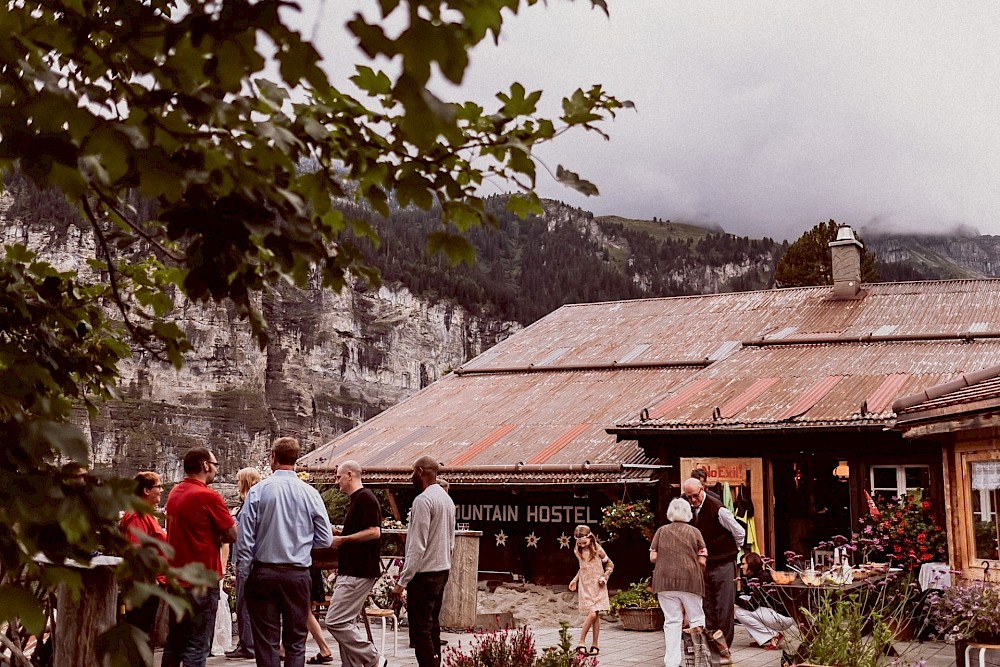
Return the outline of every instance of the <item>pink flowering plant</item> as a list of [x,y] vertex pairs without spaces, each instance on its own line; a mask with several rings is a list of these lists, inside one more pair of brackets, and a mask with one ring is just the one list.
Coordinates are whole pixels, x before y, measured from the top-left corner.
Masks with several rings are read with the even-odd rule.
[[940,525],[934,515],[929,500],[917,501],[911,495],[884,502],[875,501],[878,514],[873,513],[861,518],[858,537],[856,542],[866,561],[870,558],[890,562],[907,570],[918,569],[922,563],[946,561],[947,555],[947,538],[945,529]]
[[933,592],[928,597],[928,613],[927,622],[947,639],[954,640],[970,640],[994,643],[1000,641],[1000,588],[995,584],[975,582],[968,585],[950,587],[941,592]]
[[562,621],[560,631],[560,646],[546,648],[541,655],[537,655],[533,636],[528,628],[506,629],[475,635],[469,646],[446,647],[443,652],[441,663],[442,667],[598,667],[596,658],[580,654],[572,650],[567,624]]
[[647,539],[651,538],[655,519],[648,500],[643,499],[636,501],[617,501],[603,508],[601,526],[608,531],[609,540],[615,540],[619,535],[631,530],[639,530]]

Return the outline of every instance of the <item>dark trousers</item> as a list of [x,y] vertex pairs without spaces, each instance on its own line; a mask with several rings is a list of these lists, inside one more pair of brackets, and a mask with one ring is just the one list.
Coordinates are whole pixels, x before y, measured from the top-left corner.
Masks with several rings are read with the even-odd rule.
[[180,619],[171,614],[171,624],[163,651],[161,667],[177,667],[182,664],[186,667],[204,667],[211,648],[220,595],[219,586],[209,587],[205,593],[195,595],[189,593],[189,601],[192,607],[192,613]]
[[236,599],[237,631],[239,639],[239,646],[245,649],[253,655],[254,649],[254,644],[250,622],[249,613],[247,609],[245,593],[246,589],[246,584],[249,573],[241,575],[238,571],[236,579]]
[[151,595],[140,607],[126,611],[125,616],[125,621],[146,633],[152,642],[157,616],[160,606],[161,598],[157,596]]
[[437,572],[418,572],[407,585],[407,618],[409,625],[408,629],[410,642],[414,649],[419,667],[438,667],[440,663],[440,629],[439,618],[445,586],[448,580],[449,570]]
[[310,591],[311,583],[308,569],[255,564],[252,568],[246,583],[245,596],[247,609],[249,613],[255,659],[257,667],[280,667],[279,645],[283,645],[285,650],[284,667],[303,667],[305,663],[305,643],[308,632],[307,617],[310,612]]
[[735,591],[735,565],[733,561],[725,561],[717,563],[708,563],[704,574],[705,590],[703,601],[703,607],[706,619],[706,627],[710,635],[717,630],[722,630],[728,646],[733,644],[735,615],[734,611]]

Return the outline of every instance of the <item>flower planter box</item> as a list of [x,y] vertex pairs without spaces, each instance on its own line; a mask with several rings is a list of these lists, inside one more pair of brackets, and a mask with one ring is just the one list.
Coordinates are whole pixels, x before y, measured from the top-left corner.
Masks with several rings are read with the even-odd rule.
[[1000,667],[1000,644],[994,643],[984,643],[973,641],[966,641],[958,640],[956,644],[956,661],[957,667]]
[[658,607],[652,608],[621,608],[617,610],[617,614],[625,630],[642,631],[647,631],[662,630],[664,621],[664,616],[662,610]]

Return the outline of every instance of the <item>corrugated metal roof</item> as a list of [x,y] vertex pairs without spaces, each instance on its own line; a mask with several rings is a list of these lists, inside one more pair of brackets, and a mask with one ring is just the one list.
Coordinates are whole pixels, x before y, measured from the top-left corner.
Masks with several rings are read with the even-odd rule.
[[[890,342],[745,348],[728,359],[706,368],[698,374],[699,392],[691,393],[658,418],[646,419],[634,418],[618,423],[617,428],[634,429],[753,428],[785,427],[789,422],[829,426],[836,425],[890,423],[895,415],[889,407],[893,399],[954,378],[966,372],[995,365],[1000,361],[1000,339],[968,343],[952,341],[916,342]],[[745,396],[753,390],[756,397],[735,414],[713,413],[716,406],[745,402]],[[778,379],[768,383],[765,391],[759,391],[762,379]]]
[[[646,460],[632,442],[617,443],[604,429],[745,429],[807,427],[881,427],[892,422],[891,400],[952,379],[965,372],[1000,364],[1000,280],[956,280],[866,285],[864,299],[834,300],[829,286],[564,306],[463,366],[461,372],[446,377],[304,458],[303,463],[318,469],[349,458],[370,465],[406,471],[417,456],[427,453],[452,467],[499,466],[528,460],[568,465],[586,460],[603,463]],[[625,360],[645,364],[704,361],[708,366],[615,368]],[[889,337],[936,337],[941,340],[865,340],[888,332]]]
[[959,389],[925,401],[901,411],[900,416],[916,416],[922,412],[950,407],[958,407],[986,401],[1000,401],[1000,376]]
[[[661,394],[698,372],[699,368],[626,369],[591,371],[449,375],[411,397],[302,458],[299,464],[310,469],[326,468],[352,458],[367,468],[398,468],[408,484],[408,470],[418,455],[429,454],[445,464],[449,479],[456,475],[453,469],[510,465],[522,461],[529,464],[548,464],[554,468],[587,462],[595,464],[613,463],[654,464],[658,461],[647,458],[633,442],[618,442],[605,428],[626,416],[652,394]],[[550,483],[561,475],[568,479],[587,479],[594,482],[650,477],[650,470],[631,470],[624,474],[535,472],[511,476],[525,483]]]

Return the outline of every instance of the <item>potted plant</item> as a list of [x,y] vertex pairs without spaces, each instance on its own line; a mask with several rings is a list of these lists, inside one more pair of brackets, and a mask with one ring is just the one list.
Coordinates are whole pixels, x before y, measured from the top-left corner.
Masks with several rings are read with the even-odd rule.
[[925,500],[917,501],[911,495],[884,502],[876,500],[874,513],[861,517],[857,545],[866,562],[870,556],[906,569],[918,569],[922,563],[944,561],[947,556],[947,533],[933,515],[931,503]]
[[984,582],[975,582],[967,585],[958,585],[949,587],[941,592],[932,592],[927,599],[927,623],[948,639],[955,642],[957,664],[962,667],[966,664],[966,647],[986,646],[996,649],[1000,642],[1000,587]]
[[655,517],[647,499],[635,501],[617,501],[603,508],[601,526],[608,531],[609,541],[616,539],[619,535],[629,530],[639,530],[647,540],[653,538]]
[[621,621],[624,629],[644,631],[663,629],[664,617],[655,594],[651,592],[650,578],[646,578],[616,592],[610,601],[610,611],[616,614]]

